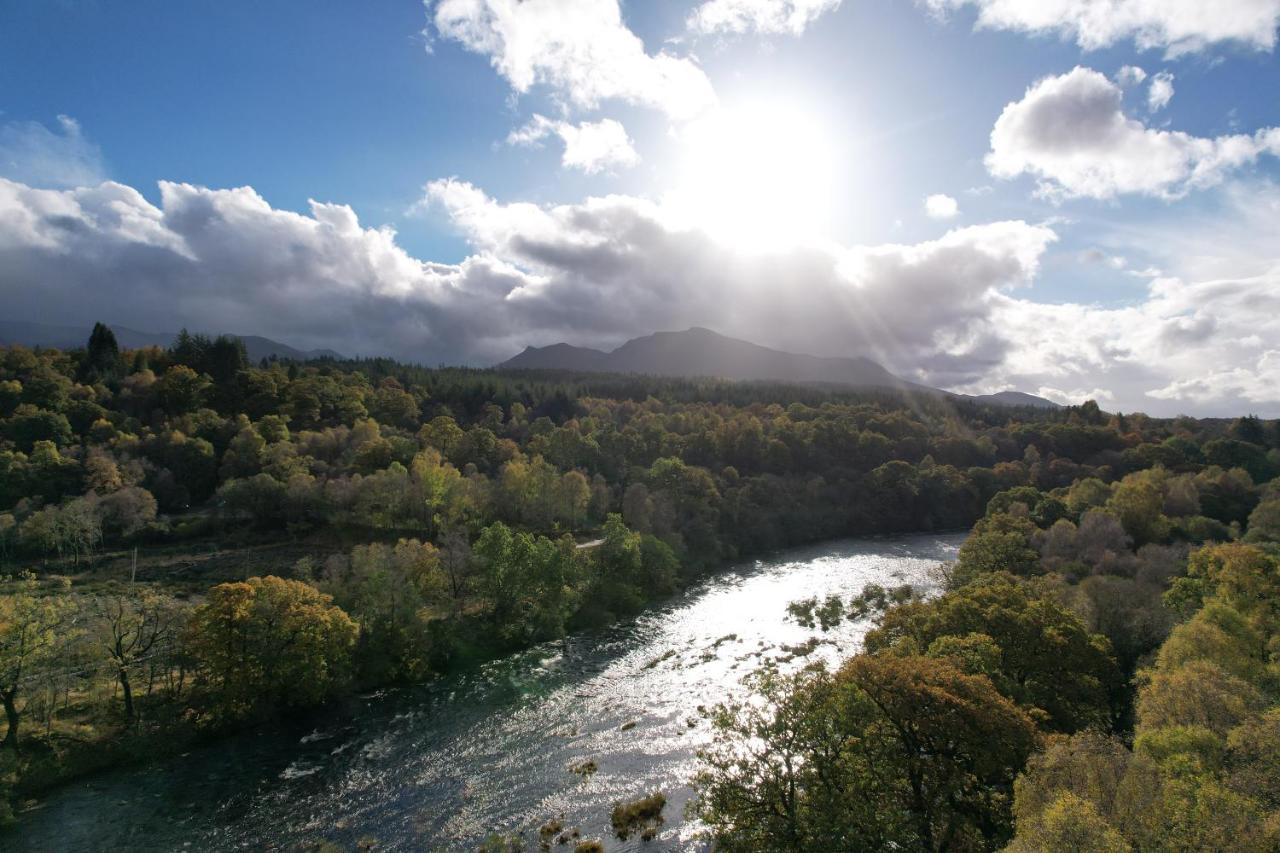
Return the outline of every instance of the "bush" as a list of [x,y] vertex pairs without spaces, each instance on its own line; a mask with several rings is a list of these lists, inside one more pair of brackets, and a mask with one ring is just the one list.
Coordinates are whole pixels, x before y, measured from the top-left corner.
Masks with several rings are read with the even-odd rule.
[[626,840],[639,829],[645,839],[649,839],[656,835],[657,827],[663,823],[662,813],[667,801],[664,793],[657,792],[630,802],[616,804],[611,814],[612,828],[619,839]]

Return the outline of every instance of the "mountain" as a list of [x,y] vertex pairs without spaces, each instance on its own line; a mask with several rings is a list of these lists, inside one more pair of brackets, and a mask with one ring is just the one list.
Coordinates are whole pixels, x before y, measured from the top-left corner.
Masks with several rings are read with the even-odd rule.
[[[40,346],[69,349],[85,346],[91,331],[90,327],[63,326],[20,321],[0,321],[0,344],[19,344],[30,347]],[[273,356],[279,359],[300,361],[325,357],[343,359],[341,354],[329,349],[321,349],[304,351],[261,336],[246,336],[234,335],[244,343],[249,360],[254,363]],[[176,333],[156,333],[144,332],[113,324],[111,328],[121,348],[136,349],[150,346],[169,347],[176,337]]]
[[696,327],[680,332],[661,332],[629,341],[609,352],[560,343],[544,347],[527,347],[523,352],[497,366],[501,369],[549,369],[588,372],[630,373],[687,377],[704,376],[735,380],[772,381],[900,390],[954,396],[1002,405],[1056,408],[1056,403],[1014,390],[976,397],[955,395],[901,379],[868,358],[823,357],[790,353],[725,336],[705,328]]
[[500,368],[561,370],[598,372],[612,370],[607,364],[610,354],[594,349],[573,346],[565,343],[558,343],[544,347],[527,347],[522,353],[499,365]]
[[1003,391],[992,394],[971,396],[977,402],[987,402],[1010,406],[1026,406],[1049,409],[1060,408],[1059,404],[1045,398],[1018,391]]
[[897,389],[924,389],[891,374],[877,363],[864,358],[827,358],[784,352],[725,336],[704,328],[695,327],[683,332],[662,332],[631,340],[610,352],[558,344],[540,348],[532,347],[498,366],[505,369],[552,369],[679,376],[710,376],[728,379],[834,384]]

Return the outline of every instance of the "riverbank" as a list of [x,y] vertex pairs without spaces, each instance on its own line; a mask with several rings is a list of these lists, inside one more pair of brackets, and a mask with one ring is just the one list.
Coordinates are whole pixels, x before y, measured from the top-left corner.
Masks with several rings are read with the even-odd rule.
[[[81,778],[112,769],[142,765],[174,755],[201,743],[214,741],[270,721],[218,722],[212,729],[207,719],[200,722],[177,706],[169,707],[153,701],[145,722],[127,725],[119,713],[80,715],[69,725],[61,723],[30,738],[15,763],[6,768],[15,811],[28,809],[57,788]],[[307,555],[308,545],[328,550],[351,538],[339,532],[309,539],[270,543],[255,535],[182,554],[169,547],[143,556],[139,578],[186,591],[214,580],[226,581],[238,579],[233,568],[242,556],[255,571],[288,575],[299,558]],[[434,678],[460,673],[527,648],[528,644],[495,635],[482,613],[464,604],[442,618],[437,634]],[[76,579],[76,589],[98,588],[120,573],[125,554],[114,554],[90,564]],[[569,625],[575,631],[597,629],[606,624],[581,615]],[[367,682],[355,686],[355,693],[406,685]],[[692,585],[732,565],[729,561],[685,581]],[[576,545],[579,553],[597,548],[604,540],[596,536]],[[350,701],[350,695],[335,700],[332,707],[341,707]]]
[[[785,605],[793,600],[859,592],[866,583],[928,582],[930,568],[953,556],[963,534],[844,541],[797,549],[764,560],[735,564],[628,622],[549,643],[414,687],[366,695],[308,719],[308,723],[242,733],[163,764],[164,771],[114,771],[63,787],[0,841],[21,850],[176,849],[189,840],[206,849],[327,841],[352,846],[366,836],[379,840],[381,850],[437,844],[450,849],[477,845],[490,831],[531,832],[553,817],[591,837],[605,836],[612,803],[662,789],[668,798],[663,828],[649,849],[683,849],[689,830],[679,818],[690,793],[683,783],[704,729],[697,708],[728,697],[744,674],[767,660],[794,667],[815,659],[834,660],[856,648],[866,625],[848,622],[805,655],[784,660],[816,635],[787,619]],[[591,759],[598,771],[583,779],[568,769]]]

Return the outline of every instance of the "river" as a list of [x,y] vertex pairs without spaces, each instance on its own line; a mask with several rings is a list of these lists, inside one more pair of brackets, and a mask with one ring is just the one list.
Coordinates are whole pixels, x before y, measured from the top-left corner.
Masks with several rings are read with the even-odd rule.
[[[616,850],[703,850],[696,823],[682,819],[697,749],[710,734],[697,709],[742,693],[741,678],[769,659],[793,667],[819,658],[832,662],[855,651],[868,624],[847,622],[827,633],[802,628],[787,617],[787,603],[814,596],[858,594],[865,584],[930,586],[933,566],[953,558],[963,535],[949,534],[837,541],[791,550],[722,571],[632,621],[545,645],[430,684],[364,696],[342,712],[311,719],[305,728],[284,726],[234,737],[146,767],[105,773],[62,788],[0,836],[0,848],[35,851],[309,849],[323,840],[348,850],[370,841],[376,850],[473,850],[491,831],[522,832],[537,850],[538,828],[553,817]],[[614,803],[654,791],[668,795],[664,826],[655,841],[611,839],[608,815]],[[810,655],[790,660],[788,649],[815,637],[822,641]],[[579,777],[569,767],[594,760],[597,772]]]

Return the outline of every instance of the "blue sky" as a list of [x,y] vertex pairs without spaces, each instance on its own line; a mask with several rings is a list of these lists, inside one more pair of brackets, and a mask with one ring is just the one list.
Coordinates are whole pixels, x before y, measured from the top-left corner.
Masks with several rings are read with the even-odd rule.
[[[1124,410],[1280,413],[1280,329],[1259,321],[1280,298],[1280,247],[1272,225],[1280,200],[1280,73],[1275,46],[1280,0],[1223,0],[1209,17],[1180,2],[1153,14],[1142,3],[1089,0],[652,0],[530,0],[522,9],[510,0],[213,3],[11,0],[0,9],[0,155],[0,283],[14,317],[51,322],[107,321],[162,330],[184,325],[272,335],[296,344],[482,364],[555,339],[604,346],[661,328],[701,324],[770,344],[834,355],[868,353],[910,377],[968,391],[1015,387],[1068,401],[1090,396]],[[565,151],[580,132],[576,162]]]

